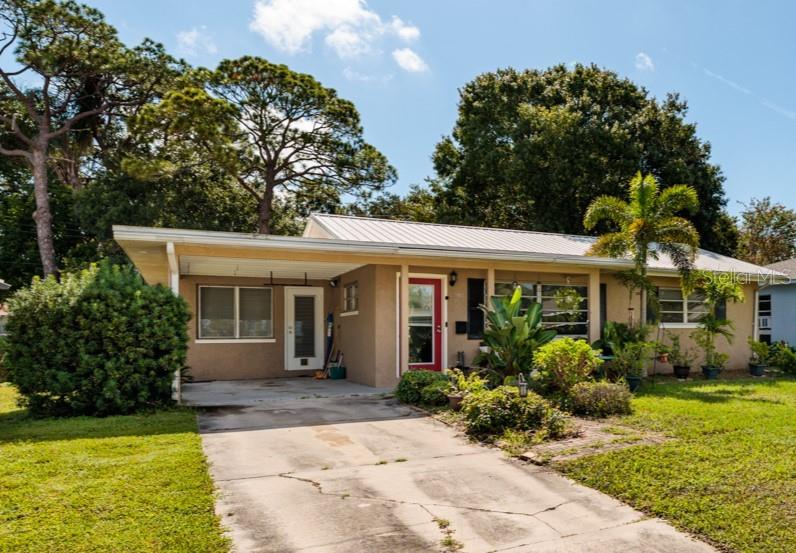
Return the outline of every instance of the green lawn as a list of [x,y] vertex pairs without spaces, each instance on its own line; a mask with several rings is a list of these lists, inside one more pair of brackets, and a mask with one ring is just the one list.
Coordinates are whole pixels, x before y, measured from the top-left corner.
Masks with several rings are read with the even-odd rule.
[[725,549],[754,552],[796,552],[796,382],[790,380],[742,381],[649,385],[634,401],[635,413],[622,422],[665,433],[673,438],[665,444],[635,447],[616,452],[600,454],[561,464],[558,468],[576,480],[621,499],[646,512],[667,519],[679,528],[690,531]]
[[33,420],[15,406],[15,392],[9,385],[0,384],[0,551],[31,552],[223,552],[229,549],[213,511],[213,487],[202,452],[194,415],[191,411],[178,409],[138,416]]

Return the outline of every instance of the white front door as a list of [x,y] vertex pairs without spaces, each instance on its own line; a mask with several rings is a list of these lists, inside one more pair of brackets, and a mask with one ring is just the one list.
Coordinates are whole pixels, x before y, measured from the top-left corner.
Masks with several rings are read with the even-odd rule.
[[285,321],[286,361],[285,365],[287,370],[311,370],[322,369],[324,364],[324,349],[323,288],[317,287],[285,287]]

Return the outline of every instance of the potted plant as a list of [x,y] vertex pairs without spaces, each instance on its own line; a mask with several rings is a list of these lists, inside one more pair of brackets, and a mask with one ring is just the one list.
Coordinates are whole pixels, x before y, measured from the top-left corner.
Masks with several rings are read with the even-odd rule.
[[625,342],[622,346],[614,344],[613,348],[614,352],[613,367],[616,374],[625,380],[631,392],[635,392],[640,386],[642,379],[644,368],[644,363],[651,350],[654,348],[654,344],[646,341]]
[[728,343],[732,343],[733,335],[731,331],[733,327],[731,321],[716,318],[712,313],[708,313],[701,318],[699,327],[690,334],[694,341],[703,351],[703,363],[702,367],[703,375],[708,379],[716,379],[728,361],[729,355],[724,353],[718,352],[716,346],[716,340],[718,336],[722,336],[726,339]]
[[669,361],[673,367],[673,371],[676,378],[683,381],[689,377],[691,366],[696,358],[693,350],[682,347],[680,341],[680,335],[670,332],[667,335],[671,343],[669,347]]
[[483,390],[487,388],[487,382],[476,372],[472,372],[466,377],[461,369],[455,368],[451,368],[446,371],[449,379],[449,386],[447,394],[449,408],[457,412],[461,407],[461,402],[467,394],[474,391]]
[[748,365],[750,374],[756,377],[763,377],[768,366],[768,362],[770,355],[770,349],[769,344],[753,339],[753,337],[749,337],[748,341],[751,351],[751,357]]
[[670,354],[671,352],[669,347],[664,344],[660,343],[656,343],[656,348],[655,346],[657,357],[658,362],[665,363],[669,363]]

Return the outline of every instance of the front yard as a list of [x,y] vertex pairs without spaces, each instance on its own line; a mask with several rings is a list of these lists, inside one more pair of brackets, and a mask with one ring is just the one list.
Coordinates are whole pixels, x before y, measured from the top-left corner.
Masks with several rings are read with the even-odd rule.
[[723,549],[753,552],[796,552],[796,382],[789,380],[744,381],[648,384],[634,400],[634,415],[621,419],[623,424],[667,434],[671,439],[662,444],[640,446],[591,456],[557,464],[556,468],[578,481],[614,496],[645,512],[664,518],[680,528],[698,535]]
[[193,412],[179,409],[163,411],[148,415],[88,418],[30,420],[15,405],[15,393],[11,386],[0,383],[0,551],[39,552],[131,552],[221,552],[229,549],[213,509],[213,486],[207,471]]

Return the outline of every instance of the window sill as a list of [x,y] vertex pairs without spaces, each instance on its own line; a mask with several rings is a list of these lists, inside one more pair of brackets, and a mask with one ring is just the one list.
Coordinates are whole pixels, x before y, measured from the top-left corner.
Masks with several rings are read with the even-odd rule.
[[339,317],[344,317],[358,315],[359,313],[358,309],[357,311],[349,311],[340,313]]
[[699,323],[660,323],[659,327],[663,329],[695,329],[699,327]]
[[276,343],[276,338],[243,338],[237,339],[231,338],[233,339],[196,339],[194,343],[199,344],[236,344],[259,343]]

